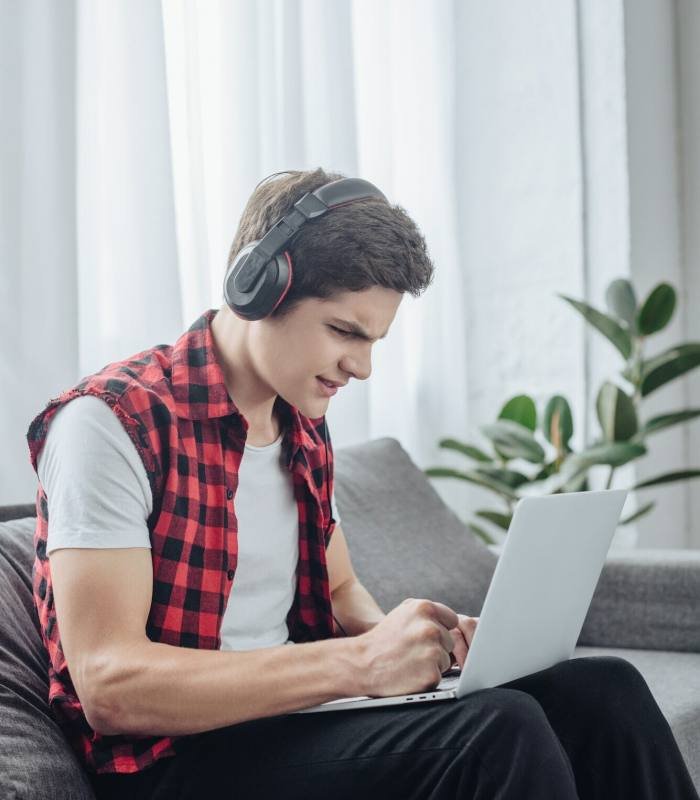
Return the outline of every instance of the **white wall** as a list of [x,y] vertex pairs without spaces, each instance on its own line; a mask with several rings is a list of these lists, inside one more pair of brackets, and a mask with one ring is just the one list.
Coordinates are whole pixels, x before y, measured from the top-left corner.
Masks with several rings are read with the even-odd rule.
[[[589,0],[556,4],[537,2],[503,11],[500,4],[461,3],[457,15],[457,143],[459,236],[464,270],[468,399],[465,410],[476,441],[478,425],[494,418],[505,398],[519,392],[531,393],[541,409],[552,392],[569,396],[576,421],[575,447],[592,440],[598,430],[594,397],[602,381],[618,372],[622,364],[616,350],[555,296],[561,291],[605,308],[604,291],[613,278],[630,277],[643,297],[659,280],[670,280],[679,290],[679,307],[671,327],[647,343],[651,354],[682,340],[698,338],[700,287],[700,236],[696,223],[700,198],[700,158],[689,142],[699,142],[698,65],[697,48],[700,6],[689,1],[680,3],[679,41],[676,36],[675,6],[671,0]],[[617,532],[615,544],[654,547],[697,547],[700,543],[700,483],[683,483],[638,492],[629,498],[624,514],[653,498],[658,505],[653,514]],[[649,442],[650,456],[616,472],[613,486],[628,486],[647,477],[700,464],[699,422],[655,435]],[[645,400],[643,417],[699,404],[698,375],[663,388]],[[447,489],[435,483],[444,496],[465,518],[478,507],[495,507],[491,494],[469,487]],[[601,468],[592,475],[594,487],[602,487],[608,468]],[[463,467],[465,460],[447,455],[443,462]],[[686,148],[679,149],[679,124],[685,133]]]
[[[606,309],[605,291],[612,280],[623,277],[630,278],[629,203],[627,148],[627,130],[624,11],[623,3],[606,0],[589,0],[576,3],[578,14],[579,86],[581,126],[581,158],[583,181],[582,264],[585,299],[596,308]],[[599,437],[600,427],[596,414],[595,400],[601,384],[617,373],[623,365],[623,358],[607,339],[586,324],[584,336],[583,368],[586,403],[586,441],[590,443]],[[612,546],[634,546],[639,539],[637,525],[619,527]],[[615,470],[613,488],[627,487],[635,483],[634,465]],[[597,467],[590,473],[592,489],[607,485],[610,467]],[[639,497],[629,495],[622,515],[627,516],[639,506]]]
[[514,393],[529,392],[541,403],[554,391],[569,395],[578,418],[582,412],[582,329],[575,314],[554,293],[563,291],[580,297],[583,291],[581,256],[581,187],[575,17],[572,3],[537,2],[512,6],[510,14],[503,14],[498,4],[470,3],[460,4],[458,69],[459,85],[457,166],[460,189],[460,245],[466,285],[464,312],[467,319],[467,369],[470,379],[468,414],[474,424],[493,421],[500,403]]
[[[700,341],[700,47],[700,4],[695,0],[677,0],[677,61],[680,134],[678,138],[680,163],[682,216],[681,221],[681,243],[682,265],[686,304],[685,325],[685,337],[690,340]],[[700,549],[700,481],[695,481],[691,486],[687,499],[690,523],[688,544]],[[688,426],[688,434],[684,441],[690,466],[700,468],[700,421]],[[700,408],[700,369],[689,376],[687,382],[687,399],[689,407]]]
[[[477,426],[494,419],[504,399],[523,391],[534,397],[541,414],[551,394],[564,394],[570,401],[574,416],[576,449],[591,439],[595,429],[594,394],[602,379],[620,365],[615,349],[590,329],[557,294],[562,293],[603,306],[605,288],[612,279],[629,274],[629,269],[623,7],[621,2],[594,0],[581,4],[540,2],[510,5],[506,14],[501,3],[465,3],[458,5],[457,32],[458,109],[457,120],[460,243],[466,286],[464,310],[467,321],[468,416],[475,441]],[[496,508],[490,494],[476,489],[465,489],[464,509]],[[634,544],[636,531],[633,527],[619,532],[615,544]],[[607,477],[607,470],[593,477],[599,482]]]
[[[683,262],[683,158],[697,158],[696,154],[688,156],[689,146],[681,155],[679,125],[684,120],[683,103],[689,87],[680,88],[678,65],[679,53],[676,31],[684,28],[682,20],[676,20],[676,6],[669,0],[627,0],[625,8],[630,217],[631,276],[643,295],[663,279],[679,289],[679,307],[669,328],[647,341],[647,354],[653,354],[688,338],[691,309],[687,269]],[[687,546],[700,544],[700,519],[690,517],[690,496],[698,490],[698,484],[685,482],[643,492],[644,501],[655,500],[657,505],[653,513],[639,522],[640,546]],[[700,460],[688,448],[688,431],[698,430],[695,422],[662,432],[649,439],[649,455],[638,463],[637,474],[640,480],[680,469]],[[664,386],[644,400],[644,418],[691,406],[691,391],[688,380],[680,380]],[[695,385],[695,406],[699,398]],[[686,66],[690,56],[684,54]],[[697,75],[691,79],[697,85]]]

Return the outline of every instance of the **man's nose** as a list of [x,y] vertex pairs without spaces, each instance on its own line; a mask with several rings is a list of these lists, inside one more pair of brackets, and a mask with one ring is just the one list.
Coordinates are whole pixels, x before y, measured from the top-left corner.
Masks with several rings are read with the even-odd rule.
[[360,357],[356,356],[350,357],[346,357],[344,370],[350,373],[358,380],[365,380],[369,378],[372,372],[371,355],[369,352],[365,357]]

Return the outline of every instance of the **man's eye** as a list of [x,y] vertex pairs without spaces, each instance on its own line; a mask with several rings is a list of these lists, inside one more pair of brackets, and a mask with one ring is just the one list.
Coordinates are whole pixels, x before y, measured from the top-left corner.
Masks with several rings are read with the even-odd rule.
[[333,330],[345,338],[353,336],[352,332],[346,331],[342,329],[340,329],[334,326],[329,326]]

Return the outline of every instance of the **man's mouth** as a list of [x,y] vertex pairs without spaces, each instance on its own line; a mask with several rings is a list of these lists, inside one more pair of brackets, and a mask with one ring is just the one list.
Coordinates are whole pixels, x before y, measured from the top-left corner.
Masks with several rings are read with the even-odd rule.
[[327,381],[319,376],[317,376],[317,380],[320,384],[321,390],[324,395],[329,397],[334,395],[337,391],[338,387],[334,382]]
[[317,376],[322,382],[331,387],[338,387],[345,386],[346,382],[337,381],[333,381],[326,379],[321,376]]

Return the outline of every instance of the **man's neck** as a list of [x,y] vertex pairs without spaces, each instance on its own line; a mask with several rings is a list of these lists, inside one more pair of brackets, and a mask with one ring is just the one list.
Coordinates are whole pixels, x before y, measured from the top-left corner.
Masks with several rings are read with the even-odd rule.
[[248,423],[248,434],[247,443],[253,446],[264,446],[273,442],[278,438],[281,430],[281,422],[279,414],[275,408],[276,396],[260,397],[260,381],[255,376],[247,355],[246,344],[242,336],[244,329],[237,325],[235,317],[221,308],[210,323],[215,356],[222,369],[228,394]]
[[253,446],[262,447],[269,445],[276,441],[280,434],[282,429],[282,422],[274,411],[269,428],[254,429],[249,423],[247,435],[246,444]]

